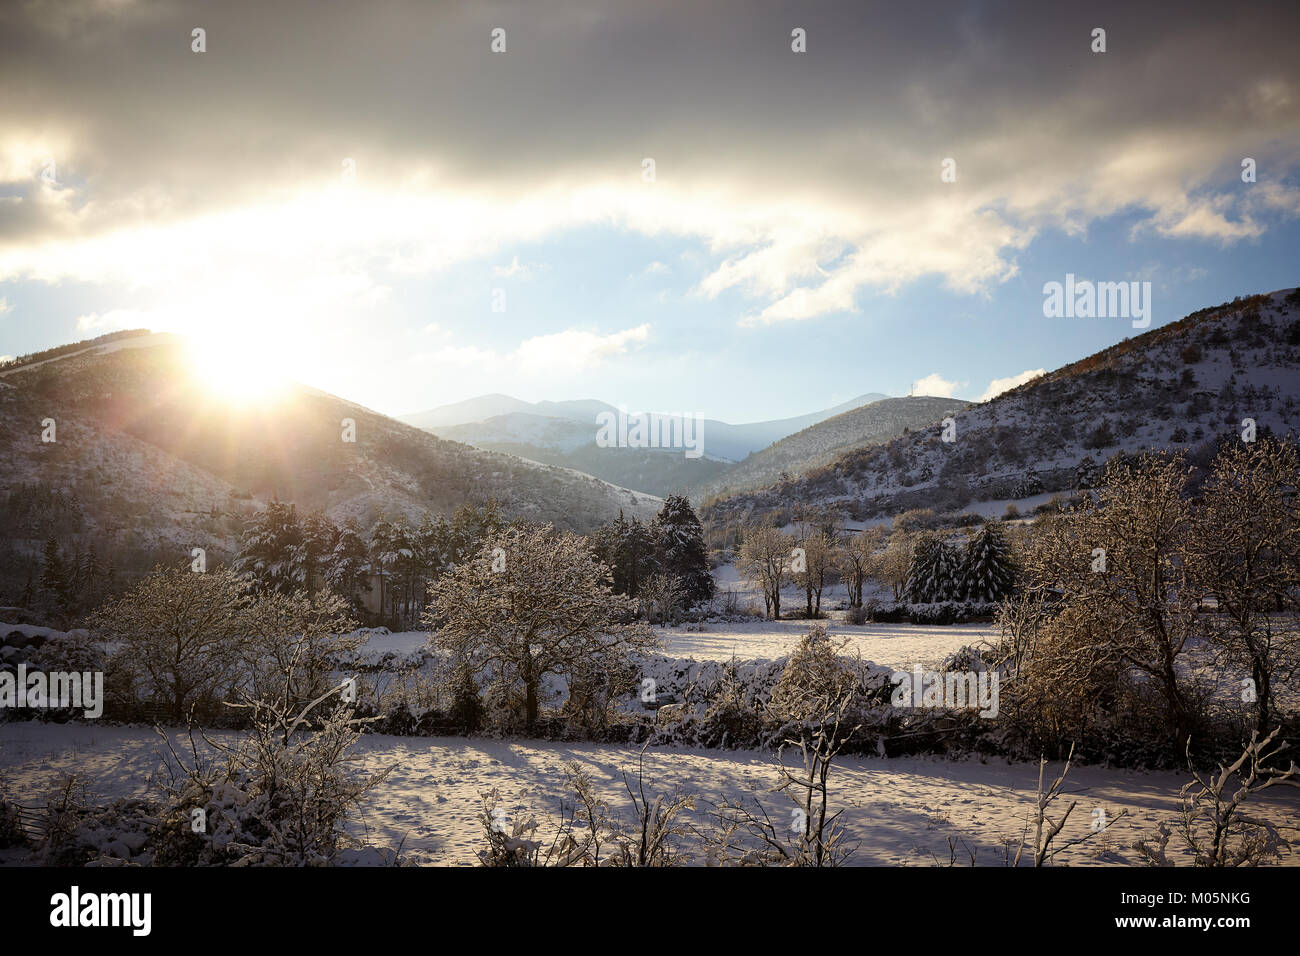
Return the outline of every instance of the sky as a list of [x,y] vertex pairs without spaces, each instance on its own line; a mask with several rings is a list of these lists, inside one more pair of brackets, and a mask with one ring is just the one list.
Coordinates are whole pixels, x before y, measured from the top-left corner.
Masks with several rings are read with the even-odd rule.
[[1150,282],[1152,328],[1236,296],[1300,285],[1300,68],[1294,51],[1300,13],[1295,4],[953,4],[661,2],[290,3],[15,0],[0,6],[0,355],[17,355],[127,327],[186,333],[233,374],[268,368],[389,414],[408,413],[497,391],[530,401],[596,398],[635,410],[681,411],[736,422],[800,415],[866,393],[951,395],[976,401],[1138,333],[1127,316],[1045,317],[1046,282]]

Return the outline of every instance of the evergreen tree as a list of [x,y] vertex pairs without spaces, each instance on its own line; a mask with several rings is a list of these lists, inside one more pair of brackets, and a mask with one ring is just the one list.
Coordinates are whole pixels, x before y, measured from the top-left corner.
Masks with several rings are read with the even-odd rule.
[[982,602],[992,602],[1000,600],[1011,592],[1015,583],[1015,572],[1002,528],[994,522],[987,522],[967,543],[963,561],[961,592],[964,599]]
[[66,604],[68,588],[68,581],[58,542],[55,538],[49,538],[46,543],[43,554],[41,581],[42,595],[49,604],[61,610]]
[[381,514],[371,533],[369,550],[372,571],[380,577],[381,596],[380,613],[383,617],[395,612],[399,602],[401,583],[397,578],[397,566],[407,534],[405,527],[399,519],[395,522]]
[[317,510],[307,515],[302,521],[302,538],[297,557],[297,564],[301,567],[305,585],[312,591],[318,590],[325,582],[327,570],[338,538],[339,530],[321,511]]
[[913,603],[934,603],[958,599],[961,583],[961,560],[955,548],[936,536],[928,536],[917,543],[908,574],[905,590],[908,600]]
[[359,525],[354,518],[348,518],[339,532],[325,571],[326,585],[354,604],[360,604],[362,597],[367,590],[370,571],[368,549]]
[[596,554],[611,568],[614,593],[637,596],[644,581],[657,569],[655,535],[637,518],[627,519],[620,509],[619,518],[602,527],[594,536]]
[[710,571],[702,526],[688,499],[681,495],[670,495],[651,525],[650,530],[655,541],[657,560],[662,570],[677,579],[683,600],[690,606],[710,600],[714,594],[715,584]]
[[240,553],[233,565],[236,571],[251,574],[258,590],[271,590],[287,593],[297,588],[306,586],[308,570],[305,560],[303,532],[294,505],[272,500],[263,511],[253,516],[247,523]]

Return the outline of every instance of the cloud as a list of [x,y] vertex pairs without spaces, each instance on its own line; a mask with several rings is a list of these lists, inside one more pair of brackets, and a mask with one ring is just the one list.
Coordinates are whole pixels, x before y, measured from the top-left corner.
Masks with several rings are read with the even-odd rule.
[[528,278],[547,268],[544,264],[538,265],[531,265],[521,264],[517,255],[512,258],[511,264],[504,266],[495,266],[492,271],[493,277],[504,278]]
[[473,346],[445,346],[430,355],[435,363],[479,370],[491,374],[515,371],[530,374],[545,372],[584,370],[601,364],[612,358],[625,354],[650,340],[650,324],[603,335],[592,331],[573,329],[524,339],[512,352],[505,353]]
[[913,392],[916,396],[952,397],[955,389],[960,386],[958,382],[945,380],[937,373],[932,373],[914,383]]
[[[854,311],[865,292],[892,293],[931,277],[956,292],[980,294],[1020,273],[1019,253],[1046,230],[1083,234],[1096,221],[1122,213],[1139,218],[1136,234],[1228,244],[1250,240],[1300,213],[1300,190],[1282,184],[1300,164],[1300,73],[1292,49],[1300,14],[1291,4],[1254,17],[1229,17],[1216,3],[1185,4],[1172,31],[1164,11],[1114,0],[1064,18],[1043,5],[972,5],[937,20],[923,7],[720,3],[704,18],[685,0],[623,8],[612,18],[581,2],[430,6],[410,0],[392,0],[382,17],[357,18],[345,5],[235,1],[204,7],[209,52],[189,53],[192,10],[179,3],[8,4],[0,6],[0,88],[24,91],[8,101],[0,144],[0,280],[110,282],[178,306],[236,275],[286,301],[285,289],[349,272],[378,289],[401,277],[429,275],[586,225],[699,240],[709,253],[695,295],[740,297],[741,324],[762,326]],[[1087,43],[1094,20],[1125,40],[1122,53],[1091,55]],[[510,21],[508,53],[491,55],[486,38],[498,21]],[[1243,143],[1260,165],[1260,183],[1239,182]],[[808,29],[809,53],[788,51],[789,22]],[[356,179],[345,188],[338,171],[342,157],[356,158]],[[532,267],[514,257],[493,274],[520,277]],[[47,158],[58,165],[57,187],[38,178]],[[940,182],[943,158],[957,161],[957,182]],[[656,159],[656,182],[640,181],[644,156]],[[1228,51],[1251,50],[1249,70]]]
[[0,315],[4,315],[12,310],[12,306],[5,297],[0,297]]
[[1026,370],[1016,375],[1004,378],[996,378],[991,381],[987,389],[976,401],[985,402],[990,400],[1000,394],[1045,374],[1045,369]]
[[100,313],[81,314],[76,320],[76,328],[78,332],[98,332],[150,327],[152,322],[158,322],[158,314],[145,311],[130,309],[115,309]]

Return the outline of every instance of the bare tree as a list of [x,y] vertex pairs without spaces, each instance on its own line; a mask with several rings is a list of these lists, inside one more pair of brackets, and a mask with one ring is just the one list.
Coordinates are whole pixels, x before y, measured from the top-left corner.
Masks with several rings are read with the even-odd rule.
[[790,565],[793,539],[771,526],[760,526],[747,530],[737,557],[737,569],[747,579],[762,589],[769,618],[780,619],[780,592]]
[[431,606],[424,619],[434,645],[449,652],[454,660],[468,662],[477,673],[485,669],[506,684],[522,684],[525,695],[525,721],[530,730],[537,721],[540,704],[539,692],[544,675],[579,671],[594,661],[617,662],[633,651],[650,649],[657,642],[647,627],[630,623],[636,612],[635,599],[612,593],[608,568],[595,559],[581,536],[547,527],[515,527],[490,535],[476,556],[442,577],[431,589]]
[[[1228,766],[1220,765],[1218,775],[1204,776],[1191,767],[1190,747],[1187,760],[1194,779],[1182,787],[1183,809],[1176,830],[1194,855],[1195,865],[1209,867],[1232,867],[1257,865],[1268,857],[1277,855],[1281,847],[1289,843],[1272,823],[1245,811],[1245,802],[1272,787],[1282,785],[1300,788],[1300,770],[1293,760],[1285,771],[1269,765],[1271,760],[1288,746],[1284,743],[1269,751],[1281,728],[1276,728],[1261,740],[1255,731],[1239,757]],[[1231,789],[1235,779],[1236,789]]]
[[227,568],[196,574],[187,567],[159,567],[121,598],[101,608],[90,617],[90,625],[118,647],[114,657],[127,672],[140,674],[146,686],[141,689],[148,695],[159,697],[168,704],[173,719],[182,723],[193,706],[211,704],[233,693],[244,643],[249,635],[249,614],[253,601],[247,594],[247,581]]
[[1293,614],[1278,614],[1300,598],[1300,519],[1297,515],[1297,492],[1300,488],[1300,458],[1293,444],[1266,438],[1253,447],[1239,442],[1224,448],[1216,458],[1190,531],[1188,553],[1188,586],[1214,596],[1218,611],[1201,617],[1207,622],[1210,639],[1231,663],[1249,671],[1256,702],[1256,730],[1267,733],[1272,713],[1276,679],[1294,673],[1300,648],[1300,632]]
[[[1073,799],[1060,817],[1053,820],[1049,813],[1052,805],[1061,795],[1070,769],[1074,748],[1073,742],[1062,771],[1044,792],[1043,785],[1043,776],[1047,761],[1045,757],[1040,758],[1034,822],[1035,830],[1033,865],[1039,868],[1049,863],[1060,853],[1098,835],[1127,813],[1123,811],[1108,819],[1099,827],[1090,829],[1084,836],[1064,843],[1056,848],[1052,848],[1052,842],[1061,832],[1079,801]],[[1026,826],[1012,865],[1018,867],[1025,847]]]
[[794,577],[797,584],[804,589],[807,603],[806,608],[807,618],[815,618],[820,616],[820,604],[827,577],[835,568],[835,552],[832,540],[821,530],[815,530],[798,539],[798,547],[803,550],[802,569],[796,566],[794,572]]
[[1064,610],[1052,622],[1061,647],[1074,662],[1072,670],[1061,675],[1069,687],[1072,674],[1118,673],[1130,667],[1150,677],[1162,694],[1175,739],[1181,749],[1191,733],[1192,712],[1178,673],[1178,661],[1194,631],[1189,588],[1181,587],[1190,509],[1185,493],[1189,472],[1181,457],[1147,453],[1133,465],[1116,461],[1109,463],[1095,498],[1083,498],[1076,512],[1045,521],[1028,556],[1027,578],[1030,590],[1058,595]]

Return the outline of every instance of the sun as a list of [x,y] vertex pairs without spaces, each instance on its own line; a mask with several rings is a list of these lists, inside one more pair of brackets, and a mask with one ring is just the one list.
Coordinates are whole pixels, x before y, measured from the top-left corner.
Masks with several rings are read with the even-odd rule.
[[291,384],[284,365],[284,353],[270,343],[255,336],[211,334],[195,338],[191,341],[189,355],[193,376],[205,391],[234,404],[255,405],[277,401],[287,393]]

